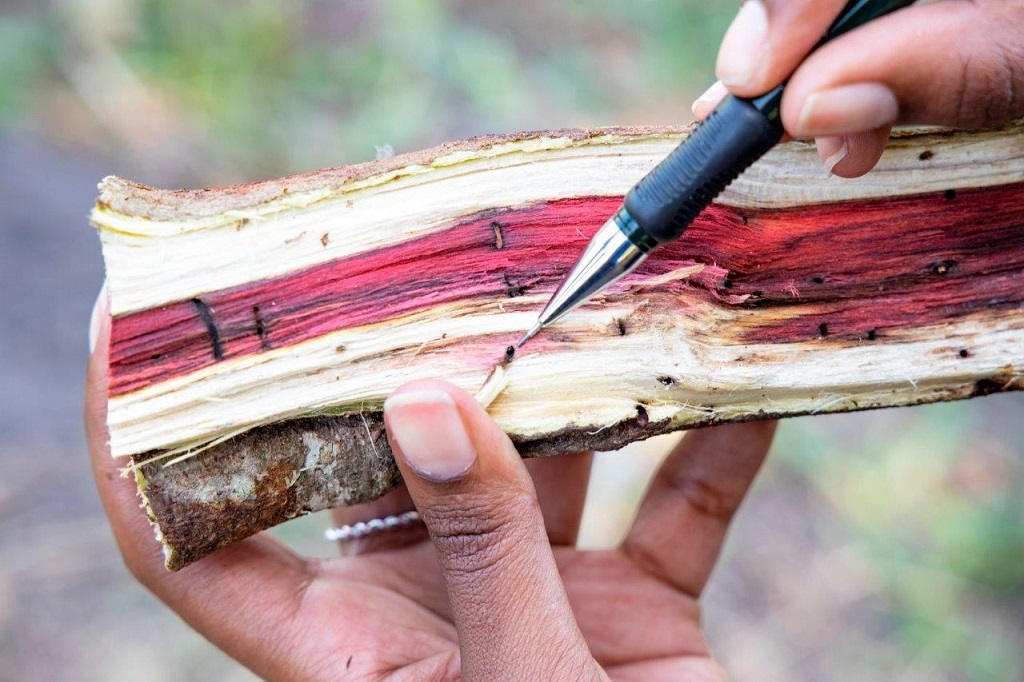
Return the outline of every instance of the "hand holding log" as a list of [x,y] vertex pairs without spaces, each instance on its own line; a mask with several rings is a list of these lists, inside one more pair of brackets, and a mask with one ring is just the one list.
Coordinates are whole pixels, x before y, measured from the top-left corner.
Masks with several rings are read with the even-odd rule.
[[[430,533],[385,535],[357,547],[357,555],[325,560],[302,558],[266,534],[248,538],[183,571],[171,574],[138,506],[134,484],[120,476],[117,463],[110,456],[105,421],[109,315],[100,310],[95,352],[89,362],[86,416],[90,452],[98,489],[126,564],[135,577],[206,638],[263,678],[309,680],[404,675],[414,679],[603,679],[619,677],[651,679],[724,678],[701,635],[698,599],[713,567],[730,520],[766,454],[775,427],[772,423],[739,424],[689,434],[660,470],[621,549],[582,553],[574,547],[590,466],[589,455],[523,462],[507,437],[469,394],[444,382],[421,382],[399,389],[384,407],[388,436],[409,489],[399,493],[418,508]],[[394,496],[344,513],[373,516],[394,512]]]

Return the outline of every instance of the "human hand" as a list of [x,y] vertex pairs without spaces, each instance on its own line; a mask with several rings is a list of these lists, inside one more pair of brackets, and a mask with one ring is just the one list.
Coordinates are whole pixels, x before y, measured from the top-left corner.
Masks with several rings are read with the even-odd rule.
[[98,489],[123,558],[134,576],[202,635],[264,679],[394,678],[399,679],[702,679],[724,679],[724,672],[713,662],[701,632],[698,599],[714,565],[730,521],[765,456],[775,428],[771,423],[741,424],[691,432],[669,456],[650,487],[626,541],[616,550],[583,552],[574,548],[589,471],[589,454],[523,463],[508,439],[469,394],[443,382],[419,382],[401,388],[385,407],[389,438],[408,487],[374,503],[337,512],[343,522],[391,514],[415,504],[429,529],[391,531],[351,543],[353,555],[324,560],[301,557],[265,533],[237,543],[179,572],[168,573],[131,481],[120,477],[119,464],[110,457],[105,420],[109,315],[100,313],[95,353],[90,357],[85,414],[89,446]]
[[863,175],[877,164],[893,125],[936,125],[969,129],[1002,124],[1024,116],[1024,2],[1017,0],[940,1],[912,6],[872,22],[828,43],[801,63],[846,4],[848,0],[746,0],[722,42],[716,71],[720,80],[694,103],[694,115],[703,119],[729,91],[744,98],[761,95],[783,82],[792,73],[782,104],[782,117],[786,132],[797,138],[817,138],[818,152],[829,171],[846,178]]

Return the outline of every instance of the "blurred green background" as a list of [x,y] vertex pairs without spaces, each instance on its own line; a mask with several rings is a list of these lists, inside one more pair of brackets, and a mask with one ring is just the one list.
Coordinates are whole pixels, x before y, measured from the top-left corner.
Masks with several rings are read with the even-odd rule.
[[[481,0],[224,0],[8,0],[0,6],[0,275],[6,294],[0,306],[0,680],[250,679],[250,675],[190,631],[132,580],[122,567],[91,484],[79,421],[87,318],[103,275],[98,244],[85,219],[99,179],[110,172],[162,187],[221,185],[371,159],[388,147],[399,153],[481,133],[616,124],[688,123],[690,101],[711,82],[717,46],[736,5],[695,0],[485,2]],[[790,421],[783,425],[772,456],[743,510],[704,601],[711,646],[737,680],[1024,680],[1024,467],[1021,463],[1022,399],[1011,395],[952,405]],[[591,545],[614,543],[666,442],[661,440],[601,458],[585,531]],[[318,539],[324,519],[309,519],[274,531],[299,548],[319,555],[332,550]]]
[[0,116],[4,121],[129,157],[160,175],[176,170],[190,180],[216,182],[273,176],[373,158],[375,143],[404,151],[484,132],[634,122],[681,122],[689,119],[689,102],[710,82],[716,47],[733,10],[700,2],[552,2],[529,0],[512,5],[474,1],[384,0],[303,0],[296,2],[175,0],[55,0],[0,10]]

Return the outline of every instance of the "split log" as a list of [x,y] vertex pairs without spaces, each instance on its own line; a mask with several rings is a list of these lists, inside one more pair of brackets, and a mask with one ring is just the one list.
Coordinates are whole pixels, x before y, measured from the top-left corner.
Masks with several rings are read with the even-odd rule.
[[[303,513],[375,499],[400,481],[383,433],[380,407],[388,394],[407,380],[437,376],[478,392],[512,343],[531,323],[596,228],[614,211],[626,190],[679,142],[685,130],[611,129],[485,137],[391,159],[232,189],[161,192],[114,178],[104,179],[92,220],[102,239],[112,311],[108,421],[114,457],[131,457],[141,494],[174,570],[226,544]],[[734,184],[679,242],[661,250],[634,274],[530,342],[489,386],[490,412],[527,456],[613,448],[660,433],[724,422],[926,403],[1019,389],[1024,352],[1024,126],[984,132],[915,131],[896,135],[876,170],[856,182],[826,177],[810,144],[783,144]]]

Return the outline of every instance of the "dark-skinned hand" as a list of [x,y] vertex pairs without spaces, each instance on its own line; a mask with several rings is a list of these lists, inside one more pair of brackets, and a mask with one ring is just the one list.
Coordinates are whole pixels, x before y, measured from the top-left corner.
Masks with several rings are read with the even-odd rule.
[[729,91],[743,98],[762,95],[791,77],[784,94],[782,113],[785,130],[795,138],[816,138],[820,156],[829,172],[848,178],[862,176],[877,164],[894,125],[931,125],[970,129],[1000,125],[1024,116],[1024,0],[943,0],[918,4],[878,19],[834,40],[807,57],[848,0],[744,0],[738,16],[723,40],[716,70],[719,81],[694,103],[694,115],[703,119]]
[[589,454],[524,463],[509,440],[468,393],[440,381],[415,382],[400,389],[384,406],[389,438],[407,486],[372,504],[338,511],[338,521],[347,522],[418,508],[428,528],[391,531],[355,542],[350,555],[326,560],[299,556],[266,533],[244,540],[176,573],[168,572],[131,480],[119,475],[123,463],[110,458],[105,420],[109,316],[100,309],[95,349],[89,361],[86,409],[88,440],[98,489],[123,558],[135,577],[204,637],[263,678],[279,680],[389,679],[404,680],[722,680],[726,676],[712,659],[701,631],[698,600],[713,568],[730,521],[765,456],[775,424],[753,423],[694,431],[669,456],[647,492],[634,525],[618,550],[578,551],[575,547],[591,462]]

